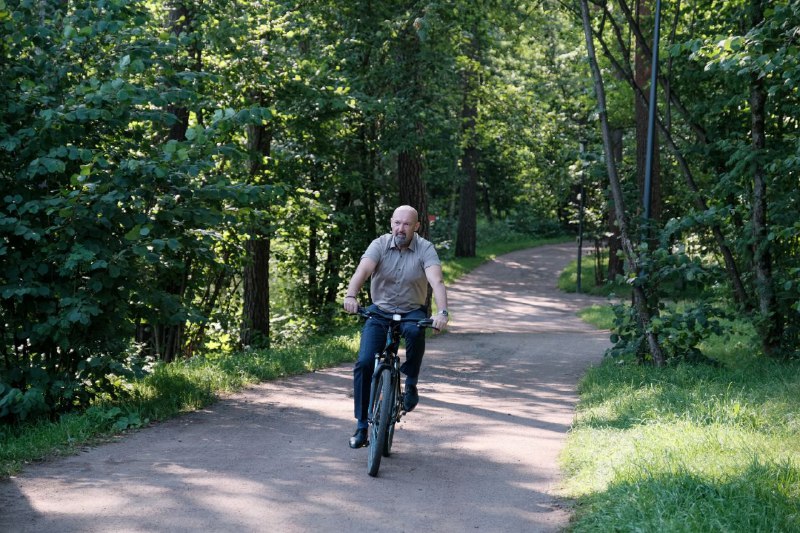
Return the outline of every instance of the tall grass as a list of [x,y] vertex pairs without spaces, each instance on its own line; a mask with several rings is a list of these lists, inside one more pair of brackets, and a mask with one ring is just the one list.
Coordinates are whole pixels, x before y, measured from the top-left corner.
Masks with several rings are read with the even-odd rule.
[[[27,463],[49,457],[72,453],[83,446],[102,441],[123,431],[133,429],[208,405],[224,394],[258,382],[306,372],[354,360],[358,347],[358,329],[355,323],[330,334],[307,339],[303,342],[269,350],[232,353],[214,353],[166,365],[158,365],[143,379],[132,384],[132,390],[126,399],[112,403],[100,403],[83,412],[62,415],[55,420],[39,420],[15,426],[0,425],[0,478],[16,473]],[[478,241],[477,257],[461,259],[446,258],[442,266],[448,284],[480,264],[500,254],[549,242],[557,243],[558,239],[536,239],[514,234]]]
[[700,349],[723,366],[681,364],[659,368],[609,358],[588,372],[579,385],[580,398],[575,423],[561,459],[566,476],[562,494],[576,500],[576,510],[571,531],[667,531],[674,532],[723,531],[727,532],[800,531],[800,362],[779,362],[758,356],[754,332],[735,327],[736,334],[708,339]]

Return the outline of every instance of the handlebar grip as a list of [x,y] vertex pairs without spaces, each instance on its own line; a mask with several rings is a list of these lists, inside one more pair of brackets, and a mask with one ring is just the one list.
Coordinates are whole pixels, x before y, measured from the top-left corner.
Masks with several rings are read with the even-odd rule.
[[433,320],[429,318],[421,320],[416,323],[420,327],[430,327],[435,330],[439,331],[439,328],[434,328],[433,325]]

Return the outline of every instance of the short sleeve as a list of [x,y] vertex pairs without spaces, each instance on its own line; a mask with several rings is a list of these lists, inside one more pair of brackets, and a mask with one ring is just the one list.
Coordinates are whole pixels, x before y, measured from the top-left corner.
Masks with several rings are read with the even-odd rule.
[[442,265],[435,248],[431,242],[427,242],[422,254],[422,258],[423,268],[426,269],[431,266],[438,265]]
[[381,242],[381,238],[375,238],[370,244],[367,249],[362,256],[362,259],[367,258],[379,263],[382,257],[383,246]]

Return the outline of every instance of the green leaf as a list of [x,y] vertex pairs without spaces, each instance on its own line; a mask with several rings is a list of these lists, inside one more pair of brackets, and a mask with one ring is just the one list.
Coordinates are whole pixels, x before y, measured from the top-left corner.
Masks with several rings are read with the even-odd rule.
[[167,154],[173,154],[177,151],[178,147],[178,142],[175,140],[169,140],[164,146],[163,151]]
[[129,231],[125,234],[124,238],[129,241],[134,241],[139,239],[140,235],[140,230],[142,229],[140,225],[136,225]]

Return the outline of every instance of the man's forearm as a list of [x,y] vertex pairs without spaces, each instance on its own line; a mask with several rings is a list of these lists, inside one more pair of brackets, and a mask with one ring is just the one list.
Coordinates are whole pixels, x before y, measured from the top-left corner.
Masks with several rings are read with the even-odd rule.
[[443,283],[432,285],[433,294],[436,305],[437,310],[441,311],[447,309],[448,304],[447,299],[446,289]]

